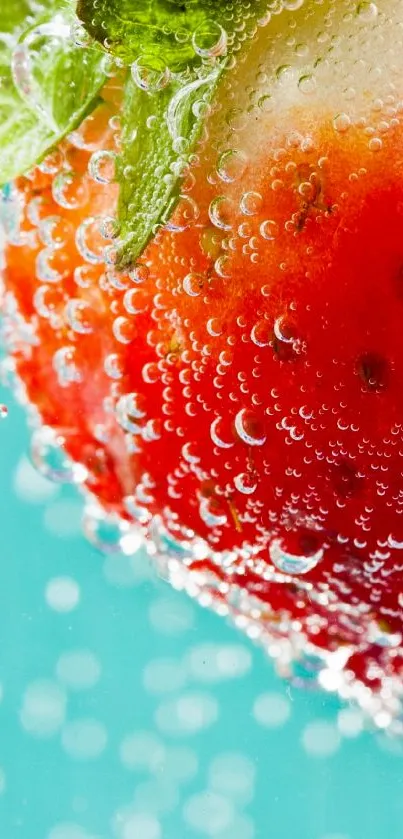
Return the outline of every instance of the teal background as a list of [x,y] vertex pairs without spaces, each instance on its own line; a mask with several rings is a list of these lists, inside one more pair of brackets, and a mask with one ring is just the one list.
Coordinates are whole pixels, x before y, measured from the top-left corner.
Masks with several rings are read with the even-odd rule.
[[144,555],[106,559],[87,544],[80,532],[80,501],[71,488],[58,488],[36,474],[27,459],[28,437],[22,410],[1,390],[0,399],[8,405],[9,416],[0,422],[0,519],[1,547],[0,586],[0,839],[194,839],[209,836],[224,839],[396,839],[403,837],[403,796],[402,743],[363,730],[359,712],[343,708],[333,695],[299,690],[276,677],[265,653],[221,619],[204,610],[154,576]]

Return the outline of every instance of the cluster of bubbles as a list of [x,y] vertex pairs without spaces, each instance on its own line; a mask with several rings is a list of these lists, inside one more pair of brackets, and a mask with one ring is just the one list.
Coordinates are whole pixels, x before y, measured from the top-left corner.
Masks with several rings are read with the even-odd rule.
[[[108,555],[132,555],[146,532],[151,539],[148,548],[161,574],[221,614],[230,614],[251,637],[259,639],[277,660],[280,671],[293,672],[294,662],[315,659],[324,687],[358,699],[372,716],[401,728],[401,690],[395,685],[381,698],[373,696],[306,637],[307,625],[282,613],[276,621],[263,601],[242,588],[242,575],[251,572],[264,581],[294,586],[299,603],[314,602],[353,625],[355,608],[348,609],[337,578],[318,588],[304,578],[325,559],[328,546],[320,536],[327,510],[303,517],[316,539],[308,551],[291,546],[276,532],[277,518],[260,527],[265,505],[258,496],[259,472],[270,478],[270,463],[264,459],[269,439],[262,416],[262,378],[263,354],[268,347],[280,363],[306,357],[308,347],[293,327],[293,311],[273,317],[268,302],[272,291],[267,277],[258,281],[259,302],[252,321],[240,310],[230,335],[225,302],[214,306],[214,285],[228,290],[233,280],[235,255],[257,271],[262,255],[276,248],[279,236],[301,232],[312,214],[322,215],[319,176],[327,161],[319,156],[315,171],[299,171],[292,157],[310,153],[316,144],[305,125],[321,108],[338,143],[354,134],[366,155],[381,151],[388,133],[399,124],[403,107],[398,87],[400,42],[391,31],[390,20],[373,2],[320,4],[286,1],[268,3],[267,28],[253,32],[255,48],[239,58],[231,53],[232,69],[242,78],[224,77],[217,123],[207,136],[216,156],[208,176],[208,206],[193,196],[197,168],[204,160],[195,152],[184,173],[176,163],[160,177],[173,179],[182,173],[182,196],[167,227],[171,235],[194,230],[212,269],[199,271],[196,257],[171,253],[176,285],[167,288],[162,275],[155,279],[145,257],[125,271],[119,270],[119,241],[118,180],[131,181],[137,175],[130,165],[121,172],[122,120],[112,78],[104,102],[70,135],[67,142],[40,162],[39,171],[51,177],[51,194],[56,210],[49,215],[43,195],[32,196],[27,205],[15,194],[24,223],[19,227],[6,219],[9,243],[36,248],[34,306],[36,316],[53,336],[52,369],[65,392],[84,383],[80,344],[108,328],[107,352],[101,362],[108,386],[92,436],[106,449],[123,436],[120,456],[129,461],[173,431],[180,440],[180,462],[166,478],[167,498],[174,504],[182,498],[181,484],[194,475],[201,487],[217,479],[217,469],[206,471],[197,438],[197,421],[209,413],[209,436],[215,460],[229,473],[227,486],[220,491],[198,493],[199,523],[209,530],[206,539],[181,527],[177,514],[168,508],[150,522],[158,486],[152,474],[145,470],[133,489],[124,493],[123,512],[107,514],[84,487],[93,479],[88,466],[74,462],[66,454],[64,432],[44,425],[33,431],[31,460],[47,479],[78,484],[88,495],[83,528],[91,543]],[[290,110],[305,107],[302,130],[291,129],[272,151],[273,164],[265,187],[250,182],[257,145]],[[317,427],[307,404],[284,416],[279,392],[272,387],[266,414],[277,419],[274,427],[290,446],[304,440],[306,426]],[[174,74],[159,56],[142,54],[130,65],[131,78],[145,95],[156,96],[171,85]],[[148,314],[154,325],[143,338],[156,356],[141,366],[141,390],[126,387],[125,353],[137,336],[137,324]],[[228,53],[229,35],[222,26],[213,22],[192,34],[193,51],[202,62],[213,63]],[[263,217],[267,189],[281,200],[288,178],[295,182],[301,209],[282,225],[280,218]],[[368,642],[396,652],[402,638],[363,614],[362,629]],[[249,524],[257,536],[233,550],[214,549],[229,523],[237,533]],[[281,527],[296,519],[301,503],[309,511],[319,506],[311,491],[302,500],[297,492],[285,504]],[[367,356],[360,366],[370,388],[383,388],[381,363]],[[217,360],[213,375],[214,407],[197,390],[212,357]],[[237,339],[253,349],[253,367],[233,371]],[[46,595],[55,606],[78,596],[58,579]],[[36,339],[10,310],[15,328],[11,351]],[[171,370],[177,370],[184,407],[183,426],[175,424],[175,379]],[[149,384],[162,385],[158,418],[147,411]],[[23,70],[29,73],[29,62],[14,55],[16,83],[30,96]],[[227,399],[234,416],[230,425],[220,392],[231,375],[235,381]],[[205,305],[206,343],[191,319]],[[381,545],[369,562],[369,577],[387,557]],[[86,157],[86,172],[73,167],[82,152]],[[175,298],[177,327],[167,314]],[[192,105],[198,116],[206,103],[202,97]],[[53,43],[55,32],[43,30],[40,37]],[[352,182],[366,176],[364,167],[350,176]],[[401,15],[401,3],[390,0],[395,16]],[[179,156],[186,137],[174,137]],[[337,427],[341,433],[348,428],[340,414]],[[236,456],[240,448],[247,453],[242,463]],[[194,428],[195,438],[187,439],[187,427]],[[312,635],[324,628],[319,618]],[[362,80],[371,79],[370,96]],[[277,267],[286,276],[286,260]],[[169,346],[163,332],[171,330]],[[349,488],[353,478],[343,474]],[[288,477],[299,478],[295,468]]]

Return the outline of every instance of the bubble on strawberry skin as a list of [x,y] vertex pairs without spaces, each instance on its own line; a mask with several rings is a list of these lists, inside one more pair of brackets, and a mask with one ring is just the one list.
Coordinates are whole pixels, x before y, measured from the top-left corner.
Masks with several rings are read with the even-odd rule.
[[[297,575],[306,574],[318,565],[323,559],[325,552],[323,546],[318,547],[318,541],[314,536],[309,538],[306,537],[299,540],[289,540],[282,538],[275,538],[270,542],[269,549],[269,557],[274,566],[281,572],[292,575]],[[288,546],[287,541],[295,544],[294,553]],[[298,546],[299,552],[296,551]]]

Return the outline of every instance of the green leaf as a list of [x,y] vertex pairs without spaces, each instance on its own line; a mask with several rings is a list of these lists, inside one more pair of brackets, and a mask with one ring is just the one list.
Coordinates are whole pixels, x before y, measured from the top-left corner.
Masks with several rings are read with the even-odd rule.
[[89,110],[105,80],[105,57],[99,49],[77,46],[71,33],[76,20],[64,0],[45,0],[35,4],[35,15],[30,12],[25,0],[2,0],[0,11],[0,183],[4,183],[24,172],[41,159],[49,149],[59,142],[65,134],[72,130]]
[[131,63],[137,59],[140,54],[149,52],[165,61],[173,71],[181,70],[195,55],[191,41],[192,33],[205,21],[206,13],[200,0],[96,0],[78,0],[77,13],[91,36],[107,49],[126,63]]
[[193,80],[185,82],[183,78],[177,79],[168,87],[153,94],[148,94],[130,80],[127,86],[124,113],[123,150],[120,162],[119,235],[123,243],[120,254],[118,268],[130,267],[155,233],[158,226],[168,221],[180,194],[180,172],[199,135],[203,122],[203,111],[211,99],[222,70],[222,64],[211,68],[203,68]]

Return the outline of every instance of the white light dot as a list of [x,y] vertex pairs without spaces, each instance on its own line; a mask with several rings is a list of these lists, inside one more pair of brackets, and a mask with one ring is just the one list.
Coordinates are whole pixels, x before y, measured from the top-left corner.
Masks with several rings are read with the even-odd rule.
[[238,806],[247,804],[253,797],[255,778],[255,766],[251,759],[241,753],[233,752],[226,752],[218,755],[211,763],[208,774],[209,786],[217,792],[221,793],[235,801]]
[[218,718],[219,711],[217,701],[214,696],[203,692],[185,694],[174,700],[166,701],[159,706],[156,713],[156,724],[163,732],[174,736],[189,735],[194,734],[212,725]]
[[313,757],[324,758],[334,755],[339,748],[341,741],[340,735],[335,725],[325,720],[318,719],[313,721],[306,726],[302,735],[302,743],[306,752]]
[[45,598],[50,608],[61,613],[68,613],[76,608],[80,599],[80,589],[78,584],[72,577],[55,577],[48,581],[45,592]]
[[20,713],[20,721],[25,730],[34,736],[44,738],[53,736],[60,728],[64,722],[66,711],[66,695],[63,689],[56,683],[46,680],[37,680],[28,685],[23,697]]
[[179,662],[173,659],[166,658],[151,660],[145,667],[143,673],[143,684],[147,691],[154,694],[180,690],[184,685],[186,681],[186,671],[183,665]]
[[199,681],[207,683],[212,683],[243,676],[250,670],[252,661],[250,651],[245,647],[239,644],[232,644],[222,645],[209,643],[194,646],[189,652],[186,661],[190,675]]
[[82,508],[82,504],[78,501],[65,499],[58,500],[47,506],[44,513],[44,523],[47,530],[51,533],[62,538],[67,538],[74,537],[81,534]]
[[144,731],[136,731],[130,734],[127,734],[121,743],[119,751],[120,759],[125,768],[134,771],[143,770],[153,772],[157,771],[163,762],[165,757],[165,750],[164,745],[160,739],[152,732]]
[[64,653],[59,657],[56,667],[56,674],[60,682],[72,690],[80,691],[88,689],[94,686],[99,680],[101,672],[101,667],[99,661],[91,651],[85,650],[71,650]]
[[76,823],[64,822],[56,825],[52,828],[48,834],[47,839],[90,839],[90,838],[86,830]]
[[343,708],[338,712],[337,723],[338,729],[342,736],[348,738],[354,738],[360,735],[364,727],[364,720],[362,712],[359,708]]
[[99,757],[105,748],[107,743],[107,732],[105,726],[100,722],[95,719],[87,718],[83,718],[67,723],[62,730],[62,745],[67,754],[77,760],[90,760]]
[[193,607],[183,598],[178,597],[166,596],[155,599],[151,604],[149,611],[149,619],[154,629],[165,635],[177,636],[189,630],[194,624],[195,617]]
[[226,798],[208,790],[191,796],[186,802],[183,811],[183,816],[186,823],[192,828],[211,836],[218,835],[230,825],[233,817],[233,806]]
[[219,832],[217,839],[254,839],[256,834],[254,822],[250,817],[243,814],[237,814],[235,813],[231,823],[223,830]]
[[149,780],[137,785],[135,791],[134,801],[139,810],[143,810],[144,812],[153,813],[158,815],[171,812],[176,808],[179,798],[178,788],[170,780],[162,778]]
[[171,780],[175,783],[180,784],[185,783],[193,779],[198,770],[198,758],[196,752],[186,746],[181,747],[173,747],[166,749],[164,759],[159,768],[163,775]]
[[263,693],[256,698],[253,707],[253,714],[258,724],[268,728],[275,728],[284,725],[290,717],[291,709],[289,700],[283,695],[279,693]]
[[159,822],[153,815],[146,813],[135,813],[128,817],[122,828],[122,839],[160,839],[161,835],[161,827]]
[[40,474],[33,466],[27,457],[23,456],[19,462],[14,473],[13,486],[15,494],[20,500],[31,503],[36,503],[40,504],[48,500],[54,496],[59,492],[59,487],[54,483],[50,481]]

